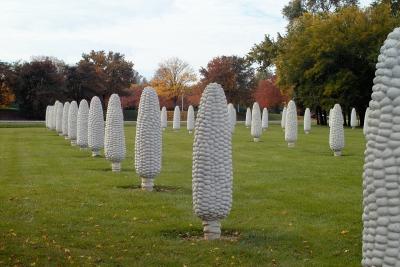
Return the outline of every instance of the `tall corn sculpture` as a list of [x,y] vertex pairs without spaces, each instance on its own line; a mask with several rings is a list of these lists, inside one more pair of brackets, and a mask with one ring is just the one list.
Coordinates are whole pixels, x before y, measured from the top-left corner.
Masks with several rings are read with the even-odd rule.
[[263,109],[262,116],[262,127],[263,131],[267,130],[267,129],[269,126],[268,113],[268,109],[266,107]]
[[358,126],[357,115],[355,108],[353,108],[351,112],[350,127],[351,125],[352,129],[356,129],[354,128]]
[[77,120],[77,144],[80,148],[81,149],[86,149],[88,146],[88,123],[89,107],[87,102],[84,98],[79,104]]
[[167,117],[167,111],[165,106],[164,106],[161,111],[161,113],[160,117],[162,130],[165,131],[165,128],[166,130],[168,124]]
[[368,132],[368,124],[369,118],[370,108],[368,107],[365,112],[364,120],[363,131],[364,135],[366,136]]
[[285,129],[286,121],[286,117],[287,109],[286,105],[283,109],[282,113],[281,122],[281,128],[284,129]]
[[232,103],[229,103],[227,107],[228,111],[229,118],[231,126],[231,131],[233,134],[235,129],[236,123],[236,110]]
[[362,263],[363,267],[382,266],[394,267],[400,265],[400,176],[399,171],[400,147],[400,28],[396,28],[388,37],[381,48],[377,64],[371,98],[369,105],[370,109],[368,122],[367,141],[363,177],[363,204]]
[[305,134],[309,134],[309,133],[311,130],[311,116],[310,109],[308,108],[306,108],[304,115],[304,121],[303,126]]
[[124,122],[122,109],[120,99],[117,94],[112,94],[110,98],[108,103],[108,107],[106,116],[105,137],[104,152],[107,160],[111,161],[112,171],[115,172],[119,172],[121,169],[121,163],[125,158],[126,150],[125,146],[124,127]]
[[253,105],[252,109],[252,113],[251,118],[252,118],[251,125],[251,133],[254,142],[259,142],[259,138],[261,137],[262,132],[261,117],[259,105],[256,101]]
[[90,105],[88,121],[88,145],[92,152],[92,156],[95,157],[100,155],[100,151],[104,145],[104,120],[102,104],[100,100],[96,95],[91,100]]
[[62,103],[58,101],[56,107],[56,131],[61,137],[62,135],[62,129],[63,121],[62,123],[63,115],[63,105]]
[[220,220],[226,218],[230,211],[232,203],[232,176],[231,131],[227,109],[227,103],[224,91],[220,85],[215,83],[211,83],[205,89],[201,98],[195,128],[195,134],[193,148],[192,182],[193,196],[193,206],[195,214],[202,219],[204,228],[204,235],[205,239],[211,240],[220,238],[221,233],[220,226]]
[[159,100],[157,94],[154,89],[150,87],[146,87],[143,91],[141,95],[138,114],[136,130],[135,147],[135,166],[136,172],[141,179],[142,183],[141,184],[142,189],[148,191],[152,191],[154,184],[154,178],[160,173],[161,169],[162,143],[162,134],[160,118],[160,113]]
[[330,121],[330,125],[329,144],[331,149],[334,153],[334,156],[341,156],[342,152],[342,150],[344,147],[344,135],[343,122],[344,124],[343,117],[341,107],[339,104],[335,104],[334,108],[333,108],[331,117]]
[[71,103],[68,102],[64,103],[63,111],[62,128],[62,135],[66,138],[64,139],[68,139],[68,120],[69,108],[70,104]]
[[245,124],[246,128],[248,128],[251,126],[252,116],[251,118],[252,112],[250,108],[247,108],[246,111]]
[[77,120],[78,110],[78,106],[76,101],[72,101],[69,108],[68,117],[68,138],[70,139],[72,147],[76,145],[77,131]]
[[187,119],[187,129],[190,134],[191,134],[194,128],[195,121],[194,110],[192,105],[191,104],[188,108]]

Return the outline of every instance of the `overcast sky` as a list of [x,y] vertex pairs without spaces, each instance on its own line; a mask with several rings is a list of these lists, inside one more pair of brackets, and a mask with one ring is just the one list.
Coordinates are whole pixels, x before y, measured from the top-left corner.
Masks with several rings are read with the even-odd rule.
[[[286,22],[280,12],[288,0],[113,0],[10,0],[1,0],[0,33],[0,61],[28,60],[33,56],[43,55],[56,57],[74,65],[81,57],[81,53],[93,50],[110,50],[123,53],[128,59],[133,61],[138,72],[150,80],[159,62],[171,57],[178,57],[188,62],[196,71],[214,57],[221,55],[245,55],[254,44],[263,40],[265,34],[276,36],[276,32],[284,32]],[[362,5],[368,4],[371,0],[361,0]]]

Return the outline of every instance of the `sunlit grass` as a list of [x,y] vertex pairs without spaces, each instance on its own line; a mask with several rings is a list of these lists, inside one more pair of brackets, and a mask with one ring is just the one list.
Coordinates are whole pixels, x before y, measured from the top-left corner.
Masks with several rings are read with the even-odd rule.
[[328,145],[328,127],[314,127],[310,135],[305,135],[299,127],[299,139],[295,148],[289,149],[284,141],[282,128],[275,124],[262,137],[260,143],[253,143],[248,129],[239,124],[235,132],[233,141],[234,175],[234,199],[231,214],[222,223],[224,240],[209,242],[201,240],[202,233],[201,222],[192,212],[191,195],[191,164],[192,136],[184,129],[174,133],[170,128],[163,135],[163,167],[161,175],[156,179],[157,191],[151,193],[139,191],[140,182],[135,173],[133,162],[134,126],[126,126],[127,158],[123,163],[123,171],[117,174],[110,171],[110,163],[103,158],[91,158],[89,151],[81,151],[54,133],[43,128],[0,128],[0,265],[42,266],[87,265],[118,266],[349,266],[359,266],[361,250],[361,176],[363,160],[364,140],[361,129],[346,129],[346,146],[343,157],[333,157]]

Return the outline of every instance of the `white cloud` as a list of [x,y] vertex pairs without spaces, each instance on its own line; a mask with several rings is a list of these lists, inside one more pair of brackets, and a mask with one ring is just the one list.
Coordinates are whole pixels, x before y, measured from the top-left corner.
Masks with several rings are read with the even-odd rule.
[[82,53],[92,50],[111,50],[123,53],[135,63],[135,68],[149,79],[160,61],[170,57],[176,56],[185,60],[196,70],[205,65],[213,57],[221,55],[245,55],[254,44],[261,41],[265,34],[275,35],[283,31],[286,23],[281,14],[281,10],[288,1],[260,0],[148,0],[89,1],[73,0],[68,1],[38,0],[25,1],[21,0],[1,0],[2,16],[0,16],[0,29],[3,39],[0,43],[0,60],[12,61],[21,59],[27,60],[34,55],[47,55],[57,57],[73,64],[78,61]]

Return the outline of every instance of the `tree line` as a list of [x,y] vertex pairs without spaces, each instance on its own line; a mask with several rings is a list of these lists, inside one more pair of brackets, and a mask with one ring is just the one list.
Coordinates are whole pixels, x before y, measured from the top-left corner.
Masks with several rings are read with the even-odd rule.
[[9,63],[0,61],[0,105],[16,104],[23,113],[31,118],[42,118],[46,106],[53,103],[57,99],[61,101],[88,99],[95,95],[100,96],[104,106],[112,93],[119,93],[124,107],[131,108],[137,107],[141,92],[145,86],[150,85],[154,87],[159,95],[161,105],[170,108],[180,104],[184,109],[190,104],[197,106],[202,92],[208,83],[216,82],[222,85],[228,100],[236,106],[244,109],[254,101],[259,102],[261,106],[279,111],[290,99],[294,99],[301,110],[309,107],[315,115],[319,124],[325,124],[329,110],[336,102],[343,107],[346,125],[350,123],[350,112],[352,107],[356,108],[363,124],[364,113],[370,99],[376,63],[380,48],[388,33],[400,24],[399,0],[379,0],[364,8],[360,8],[357,0],[292,0],[282,9],[282,14],[287,20],[285,33],[278,33],[275,39],[266,34],[263,41],[254,45],[246,56],[226,55],[214,57],[196,73],[189,64],[178,58],[173,58],[160,62],[153,78],[148,82],[134,68],[134,63],[126,59],[124,55],[116,52],[94,51],[83,54],[79,62],[73,65],[68,65],[54,57],[35,57],[31,61]]

